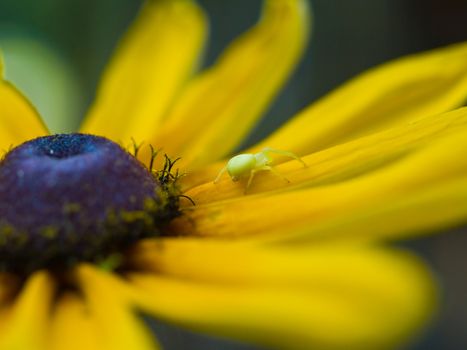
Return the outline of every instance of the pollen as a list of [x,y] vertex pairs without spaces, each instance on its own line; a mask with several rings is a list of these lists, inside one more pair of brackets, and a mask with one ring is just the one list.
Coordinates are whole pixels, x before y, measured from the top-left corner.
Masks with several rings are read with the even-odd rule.
[[28,273],[41,268],[66,269],[81,261],[99,262],[103,261],[125,249],[137,240],[162,235],[165,224],[181,213],[178,209],[178,193],[175,185],[164,176],[164,181],[127,151],[117,144],[105,138],[86,134],[62,134],[37,138],[10,150],[0,162],[0,270]]

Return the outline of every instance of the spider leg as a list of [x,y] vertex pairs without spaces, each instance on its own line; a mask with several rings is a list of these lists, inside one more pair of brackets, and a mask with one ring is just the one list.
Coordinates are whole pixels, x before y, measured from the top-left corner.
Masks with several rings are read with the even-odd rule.
[[292,152],[275,149],[269,147],[265,147],[262,151],[266,153],[273,153],[285,156],[296,160],[303,164],[304,167],[307,167],[306,163],[298,156]]
[[249,178],[246,186],[244,192],[244,194],[246,194],[252,182],[253,178],[257,171],[261,170],[261,168],[259,169],[255,169],[251,170]]
[[214,179],[214,184],[218,183],[223,174],[226,172],[227,168],[227,166],[226,166],[222,168],[218,174],[215,180]]
[[251,170],[250,174],[244,193],[246,194],[251,184],[255,174],[260,171],[270,171],[275,175],[285,181],[289,183],[291,182],[283,175],[272,167],[268,165],[266,165],[259,168]]
[[290,180],[289,180],[283,175],[272,167],[267,165],[259,169],[260,170],[267,170],[272,172],[273,174],[287,182],[290,183]]

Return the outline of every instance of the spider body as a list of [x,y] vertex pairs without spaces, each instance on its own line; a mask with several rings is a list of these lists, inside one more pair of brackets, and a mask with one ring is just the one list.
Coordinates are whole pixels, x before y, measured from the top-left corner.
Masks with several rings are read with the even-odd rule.
[[262,152],[254,154],[242,154],[235,156],[228,161],[226,168],[227,171],[233,181],[238,181],[240,177],[244,176],[246,174],[250,174],[253,170],[261,168],[270,164],[271,158],[265,156]]
[[291,152],[273,149],[268,147],[255,154],[240,154],[233,157],[229,160],[227,164],[219,173],[213,183],[217,183],[223,174],[227,171],[233,182],[236,181],[243,177],[249,176],[245,192],[247,191],[250,186],[254,176],[257,172],[266,170],[270,171],[277,176],[289,182],[284,176],[279,173],[271,166],[272,160],[270,153],[274,153],[293,158],[302,163],[306,168],[306,164],[296,155]]

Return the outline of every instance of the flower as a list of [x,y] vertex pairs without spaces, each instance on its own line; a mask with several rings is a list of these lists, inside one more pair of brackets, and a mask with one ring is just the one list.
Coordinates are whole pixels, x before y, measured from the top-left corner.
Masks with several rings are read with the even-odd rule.
[[[30,273],[6,271],[1,276],[0,349],[151,349],[159,347],[135,311],[196,331],[232,338],[276,348],[377,348],[398,345],[408,340],[426,321],[435,305],[436,290],[430,273],[422,262],[408,252],[382,246],[378,242],[438,231],[464,223],[467,217],[466,161],[462,154],[467,138],[467,110],[461,106],[467,94],[467,44],[460,44],[394,61],[363,74],[311,106],[247,153],[268,146],[293,152],[303,157],[308,167],[279,159],[278,171],[288,177],[290,184],[268,173],[258,174],[246,196],[242,185],[225,178],[218,184],[212,184],[225,159],[264,111],[296,63],[307,40],[309,18],[305,0],[266,0],[261,22],[231,45],[212,68],[191,77],[204,42],[207,20],[194,2],[187,0],[148,1],[106,71],[95,102],[80,131],[127,143],[132,138],[163,147],[168,154],[182,157],[179,167],[188,174],[181,180],[182,192],[197,204],[181,203],[183,214],[170,222],[163,236],[147,238],[139,237],[121,251],[124,260],[113,265],[109,273],[87,257],[67,268],[43,269]],[[17,146],[5,159],[29,146],[45,145],[47,153],[65,142],[76,142],[75,135],[40,138],[48,133],[33,107],[6,80],[0,84],[1,147]],[[138,158],[147,163],[151,158],[150,147],[142,147]],[[86,135],[78,150],[95,146]],[[21,205],[34,205],[18,198]]]

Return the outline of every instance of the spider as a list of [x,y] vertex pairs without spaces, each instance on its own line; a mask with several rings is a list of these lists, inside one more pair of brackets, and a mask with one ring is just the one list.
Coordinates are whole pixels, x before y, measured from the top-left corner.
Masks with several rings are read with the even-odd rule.
[[245,190],[246,193],[252,182],[254,176],[257,172],[265,170],[270,171],[277,176],[290,183],[288,179],[278,172],[271,166],[272,158],[269,153],[274,153],[295,159],[300,162],[306,167],[307,166],[303,160],[292,152],[274,149],[265,146],[260,152],[253,154],[240,154],[235,156],[230,159],[225,167],[223,167],[214,181],[214,183],[217,183],[225,172],[227,171],[233,181],[237,181],[242,177],[249,175],[248,181]]

